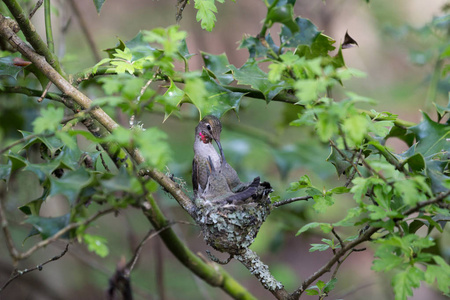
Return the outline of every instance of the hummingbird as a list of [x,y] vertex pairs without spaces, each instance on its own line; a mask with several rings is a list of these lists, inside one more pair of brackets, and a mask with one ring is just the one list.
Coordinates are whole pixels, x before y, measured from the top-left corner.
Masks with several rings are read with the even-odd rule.
[[[220,140],[220,135],[222,128],[220,120],[216,117],[211,115],[207,115],[200,121],[195,130],[194,155],[192,170],[192,180],[195,199],[200,196],[206,199],[224,199],[229,203],[247,199],[255,193],[260,181],[259,177],[255,178],[250,184],[242,184],[235,170],[226,162]],[[221,154],[218,154],[212,143],[213,139],[217,144]]]
[[[232,192],[237,192],[241,191],[249,186],[249,183],[242,183],[236,171],[226,160],[222,146],[220,140],[220,136],[222,129],[222,125],[220,121],[217,117],[211,115],[207,115],[200,123],[201,123],[205,120],[209,126],[211,133],[211,137],[216,143],[218,147],[220,154],[220,166],[221,172],[226,179],[229,186]],[[213,160],[214,162],[215,157],[214,155]],[[214,166],[217,168],[217,165]]]
[[214,202],[223,202],[223,204],[235,204],[244,202],[245,200],[253,197],[256,195],[257,189],[260,183],[260,177],[256,177],[251,184],[244,189],[236,193],[232,192],[224,175],[222,172],[222,169],[216,169],[210,157],[208,157],[208,165],[210,172],[205,190],[203,192],[200,196],[204,199]]

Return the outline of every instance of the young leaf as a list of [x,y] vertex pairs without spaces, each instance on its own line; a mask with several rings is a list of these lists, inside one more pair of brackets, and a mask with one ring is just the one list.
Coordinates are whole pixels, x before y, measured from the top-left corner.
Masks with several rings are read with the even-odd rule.
[[56,108],[51,106],[46,109],[41,109],[41,116],[37,118],[33,121],[34,133],[42,133],[46,131],[52,131],[50,132],[56,131],[60,124],[60,123],[64,116],[64,109],[60,107]]
[[321,229],[324,233],[328,233],[331,232],[332,228],[331,224],[325,223],[312,222],[305,225],[300,229],[298,231],[296,234],[296,236],[297,236],[306,231],[312,228],[318,227],[322,228]]
[[185,92],[189,97],[194,105],[196,106],[200,113],[200,117],[210,114],[220,117],[227,111],[232,109],[238,112],[240,103],[244,94],[237,92],[233,92],[219,85],[210,77],[205,69],[202,74],[201,78],[193,78],[188,80],[185,87]]
[[214,0],[194,0],[195,5],[194,6],[198,11],[196,17],[197,22],[201,20],[201,27],[206,30],[211,32],[215,25],[216,20],[215,13],[217,13],[217,9],[215,5]]
[[395,296],[395,300],[406,300],[408,297],[413,295],[412,289],[420,287],[420,281],[424,279],[424,272],[421,270],[413,266],[410,266],[405,270],[398,273],[393,277],[392,281],[392,285],[394,289]]
[[107,239],[103,237],[94,235],[87,234],[83,234],[83,239],[86,244],[87,244],[88,248],[88,250],[95,253],[101,257],[105,257],[109,254],[109,250],[106,244],[107,243]]
[[312,247],[309,250],[309,252],[322,251],[324,251],[330,248],[330,246],[326,244],[311,244]]

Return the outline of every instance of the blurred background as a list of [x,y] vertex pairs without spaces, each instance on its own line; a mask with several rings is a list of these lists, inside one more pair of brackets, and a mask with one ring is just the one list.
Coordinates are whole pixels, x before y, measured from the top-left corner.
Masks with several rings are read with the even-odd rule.
[[[360,46],[343,51],[347,66],[366,72],[366,78],[352,79],[332,92],[335,98],[341,100],[347,90],[377,100],[377,106],[361,108],[393,112],[406,121],[420,122],[422,110],[435,117],[434,107],[429,98],[428,87],[436,60],[437,47],[441,41],[418,31],[435,17],[443,15],[442,9],[449,1],[400,0],[396,1],[382,0],[367,2],[361,0],[299,1],[295,6],[296,15],[309,19],[324,33],[336,40],[336,48],[342,43],[346,30]],[[337,177],[334,166],[325,161],[330,152],[328,145],[319,143],[310,129],[291,128],[286,125],[297,116],[297,109],[291,105],[244,98],[239,113],[229,112],[224,116],[223,145],[228,160],[244,181],[259,175],[276,189],[273,195],[283,199],[302,195],[284,192],[291,183],[307,173],[314,185],[328,189],[342,185],[346,179]],[[16,280],[1,294],[1,299],[105,299],[108,282],[121,258],[129,259],[140,241],[150,229],[150,225],[140,211],[130,208],[114,216],[105,216],[90,229],[91,233],[107,237],[110,254],[103,259],[90,252],[82,245],[71,243],[68,254],[56,262],[46,265],[41,272],[35,271]],[[309,252],[310,244],[320,242],[322,236],[313,232],[294,237],[297,230],[305,224],[314,221],[334,222],[342,218],[354,201],[344,194],[327,213],[316,214],[308,202],[295,203],[275,210],[262,228],[252,248],[270,268],[274,275],[291,291],[332,257],[332,252]],[[215,54],[226,53],[230,63],[239,68],[248,58],[247,49],[237,49],[244,35],[257,35],[266,13],[266,6],[259,0],[218,3],[217,23],[212,33],[202,30],[196,20],[193,3],[187,5],[179,26],[188,33],[187,43],[190,53],[196,54],[190,61],[190,70],[201,70],[203,64],[200,51]],[[114,47],[118,42],[130,40],[140,31],[175,24],[176,1],[107,0],[98,16],[92,0],[80,0],[75,2],[101,56],[106,58],[106,53],[100,50]],[[226,294],[205,284],[182,266],[156,237],[146,244],[131,280],[136,299],[229,299]],[[371,271],[373,252],[368,244],[366,252],[353,253],[341,268],[336,287],[328,298],[355,300],[370,296],[374,300],[393,299],[389,275]],[[157,126],[168,133],[174,157],[168,167],[170,172],[190,183],[190,170],[193,154],[192,146],[198,115],[195,107],[186,103],[182,109],[183,118],[172,117],[163,123],[163,114],[151,113],[142,116],[144,127]],[[93,65],[96,61],[73,9],[64,1],[53,1],[58,17],[53,19],[54,28],[64,28],[64,34],[56,33],[56,45],[66,71],[72,73]],[[31,227],[21,223],[23,215],[16,207],[40,196],[39,184],[34,175],[22,172],[11,183],[7,191],[2,181],[0,191],[11,220],[13,237],[22,252],[38,240],[37,236],[24,241]],[[39,106],[26,97],[0,94],[0,107],[3,112],[0,120],[1,138],[19,138],[18,129],[26,129],[39,112]],[[272,295],[263,289],[254,277],[235,260],[223,267],[260,299],[272,299]],[[206,245],[195,226],[179,224],[172,227],[192,250],[205,256]],[[19,269],[32,267],[62,252],[66,243],[58,241],[19,264]],[[172,198],[160,191],[156,199],[171,220],[191,220]],[[0,237],[0,284],[6,281],[12,270],[3,235]],[[43,215],[56,216],[66,213],[65,200],[55,197],[42,207]],[[411,299],[445,299],[424,284]],[[449,229],[447,227],[439,244],[441,252],[450,255]],[[447,82],[435,100],[442,105],[447,104],[449,86]],[[43,33],[43,9],[32,19],[39,32]],[[357,233],[357,228],[347,228],[339,232],[343,238]],[[407,146],[393,140],[390,145],[401,153]],[[274,26],[271,30],[272,36],[277,36],[280,27]],[[224,254],[214,253],[218,258],[227,258]],[[317,299],[304,295],[302,299]]]

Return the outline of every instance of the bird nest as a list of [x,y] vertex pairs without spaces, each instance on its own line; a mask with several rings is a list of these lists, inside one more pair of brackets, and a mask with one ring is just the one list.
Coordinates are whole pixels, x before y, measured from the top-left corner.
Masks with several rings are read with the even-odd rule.
[[255,196],[251,197],[245,201],[240,203],[232,203],[228,204],[220,201],[209,201],[206,199],[199,198],[195,201],[197,208],[197,216],[196,221],[201,227],[204,238],[208,245],[221,252],[226,252],[232,255],[238,255],[244,252],[253,242],[261,226],[265,221],[271,210],[271,202],[268,194],[273,190],[267,188],[267,186],[260,185]]

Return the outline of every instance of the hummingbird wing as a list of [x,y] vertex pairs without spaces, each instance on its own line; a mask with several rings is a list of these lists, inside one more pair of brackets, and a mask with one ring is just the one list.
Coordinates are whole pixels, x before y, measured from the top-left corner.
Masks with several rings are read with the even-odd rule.
[[235,193],[232,195],[226,198],[225,201],[229,204],[238,202],[242,202],[251,197],[255,196],[257,192],[257,189],[260,183],[260,177],[256,177],[248,187],[242,191]]
[[208,179],[212,172],[212,163],[210,158],[204,160],[202,157],[194,156],[192,170],[192,180],[194,195],[197,195],[197,193],[202,193],[205,189],[207,185]]
[[198,191],[199,184],[198,179],[198,165],[196,160],[194,157],[192,164],[192,183],[194,194],[194,196],[196,196]]

